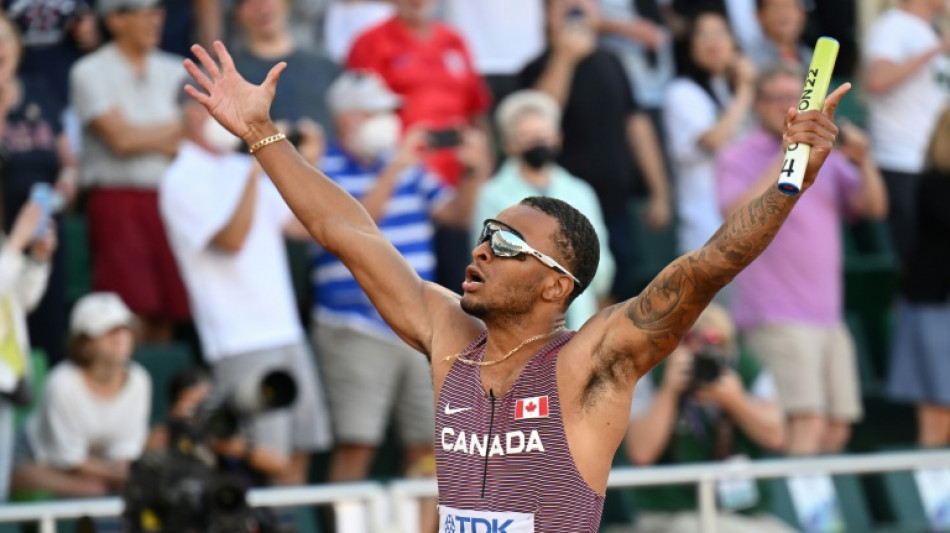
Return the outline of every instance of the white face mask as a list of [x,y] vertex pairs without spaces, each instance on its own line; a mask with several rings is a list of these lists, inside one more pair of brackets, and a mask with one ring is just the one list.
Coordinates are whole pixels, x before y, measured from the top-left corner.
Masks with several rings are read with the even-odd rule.
[[395,149],[398,143],[401,125],[399,118],[393,113],[386,113],[373,116],[362,123],[352,136],[350,148],[359,156],[374,160]]
[[240,144],[241,139],[234,135],[214,119],[210,117],[205,120],[202,132],[202,136],[206,144],[213,150],[220,153],[227,153],[235,151]]

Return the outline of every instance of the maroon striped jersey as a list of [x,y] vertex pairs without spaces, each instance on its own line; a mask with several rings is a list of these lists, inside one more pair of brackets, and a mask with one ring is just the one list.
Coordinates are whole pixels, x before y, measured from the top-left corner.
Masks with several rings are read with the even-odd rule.
[[[568,331],[543,348],[522,371],[510,391],[502,396],[487,395],[481,385],[479,367],[455,361],[444,382],[436,406],[436,451],[439,491],[440,533],[582,533],[598,531],[605,498],[589,487],[578,471],[568,447],[561,414],[555,369],[558,352],[574,336]],[[484,333],[468,349],[480,348],[462,357],[479,362],[484,358]]]

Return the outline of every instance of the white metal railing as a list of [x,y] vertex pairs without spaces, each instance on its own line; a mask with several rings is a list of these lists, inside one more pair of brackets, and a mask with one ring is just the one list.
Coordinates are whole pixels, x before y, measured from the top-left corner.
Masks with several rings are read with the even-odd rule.
[[[736,463],[700,463],[646,467],[624,467],[612,469],[607,486],[612,489],[652,485],[696,484],[703,533],[715,533],[716,498],[715,487],[716,480],[740,477],[760,479],[819,474],[862,474],[946,467],[950,466],[950,451],[915,451],[861,455],[845,455],[803,458],[774,459]],[[415,522],[419,499],[437,496],[437,485],[434,479],[420,480],[397,480],[386,485],[370,482],[258,489],[250,491],[248,498],[250,505],[273,507],[355,502],[365,506],[371,530],[375,533],[393,531],[394,527],[403,531],[413,531],[408,525]],[[55,521],[59,519],[75,519],[83,516],[96,517],[119,516],[123,509],[120,498],[103,498],[0,505],[0,522],[40,522],[40,533],[55,533]]]
[[[250,490],[248,494],[248,503],[252,506],[282,507],[287,506],[333,504],[356,502],[363,504],[373,531],[384,531],[387,527],[389,515],[389,496],[383,484],[375,482],[361,482],[295,487],[276,487]],[[41,533],[56,533],[56,519],[75,519],[86,516],[93,518],[119,516],[123,511],[122,498],[81,499],[0,505],[0,522],[39,522]]]
[[[622,467],[613,469],[608,480],[608,488],[614,489],[639,486],[658,485],[696,484],[702,533],[716,533],[716,508],[715,485],[718,480],[740,477],[760,479],[819,474],[862,474],[946,467],[950,466],[950,451],[914,451],[859,455],[842,455],[802,458],[787,458],[731,463],[697,463],[644,467]],[[416,504],[419,498],[436,496],[437,492],[435,480],[399,480],[389,484],[398,523],[406,523],[405,510]]]

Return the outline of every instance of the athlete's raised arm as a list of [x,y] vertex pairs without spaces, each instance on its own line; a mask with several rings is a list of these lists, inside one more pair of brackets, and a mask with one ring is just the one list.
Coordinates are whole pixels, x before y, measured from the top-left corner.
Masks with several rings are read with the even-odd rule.
[[458,297],[436,285],[423,281],[384,236],[358,201],[303,159],[289,142],[277,139],[278,130],[270,120],[269,112],[280,73],[287,65],[282,62],[272,68],[261,86],[251,84],[241,77],[224,45],[215,41],[214,48],[221,66],[198,44],[191,49],[204,71],[190,60],[185,60],[185,66],[199,88],[187,85],[186,90],[191,97],[205,106],[216,120],[256,150],[254,154],[293,212],[318,243],[341,260],[352,273],[383,317],[406,342],[425,353],[429,354],[434,318],[457,314],[466,317],[458,308]]
[[[730,214],[725,222],[703,247],[677,259],[661,271],[637,297],[604,311],[603,340],[594,357],[619,358],[621,361],[602,361],[597,365],[619,363],[621,380],[632,386],[636,380],[669,354],[717,292],[727,284],[765,249],[777,233],[799,197],[784,194],[774,186]],[[798,114],[790,109],[786,117],[784,144],[803,142],[812,146],[803,189],[811,185],[832,148],[838,131],[832,119],[839,101],[850,88],[850,84],[846,84],[829,95],[821,112],[816,110]]]

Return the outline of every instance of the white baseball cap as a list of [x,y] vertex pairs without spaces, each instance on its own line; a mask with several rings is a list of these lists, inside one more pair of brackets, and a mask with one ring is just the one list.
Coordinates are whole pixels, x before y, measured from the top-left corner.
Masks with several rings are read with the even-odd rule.
[[119,327],[132,327],[134,315],[118,295],[111,292],[97,292],[88,294],[79,299],[73,309],[70,322],[70,334],[75,335],[86,335],[90,337],[96,337]]
[[362,111],[367,112],[376,112],[391,111],[397,109],[402,103],[401,97],[391,91],[383,79],[373,72],[365,71],[345,71],[330,86],[327,93],[327,105],[332,112]]

